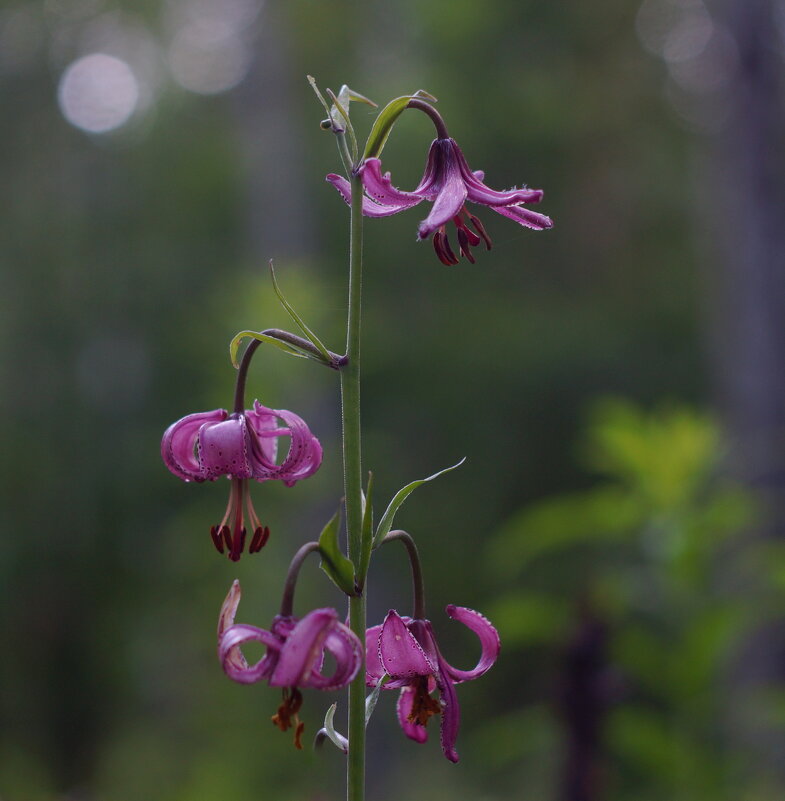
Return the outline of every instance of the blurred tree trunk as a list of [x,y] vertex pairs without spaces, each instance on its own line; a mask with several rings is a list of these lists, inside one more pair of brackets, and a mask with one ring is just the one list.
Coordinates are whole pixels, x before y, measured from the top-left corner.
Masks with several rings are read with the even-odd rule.
[[[304,166],[303,123],[297,117],[298,104],[291,99],[298,95],[297,87],[310,93],[303,74],[292,66],[290,48],[295,38],[289,28],[289,19],[285,4],[267,3],[262,11],[259,34],[255,47],[257,55],[251,73],[236,92],[234,108],[246,169],[248,200],[246,205],[247,223],[252,254],[259,256],[261,268],[271,258],[282,261],[301,258],[313,252],[312,222],[307,216],[311,205],[306,200]],[[320,109],[314,98],[311,124],[318,125]]]
[[[729,119],[716,136],[709,153],[709,234],[715,253],[709,268],[712,306],[712,332],[720,400],[731,438],[730,470],[756,493],[764,512],[758,528],[749,534],[748,545],[766,538],[785,537],[785,193],[784,50],[781,25],[784,19],[782,0],[725,0],[717,15],[734,37],[739,58],[725,85],[723,103]],[[750,709],[760,713],[763,705],[750,695],[785,678],[785,628],[781,624],[752,634],[734,670],[731,717],[732,731],[763,759],[763,765],[783,771],[784,737],[764,730]],[[743,594],[756,589],[746,585],[734,588]]]

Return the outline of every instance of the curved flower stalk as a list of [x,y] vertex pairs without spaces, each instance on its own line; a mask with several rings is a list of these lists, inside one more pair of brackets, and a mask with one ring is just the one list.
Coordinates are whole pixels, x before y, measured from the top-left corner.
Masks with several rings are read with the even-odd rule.
[[[444,138],[436,138],[431,145],[423,177],[416,189],[410,192],[397,189],[392,184],[389,172],[382,174],[380,158],[369,158],[358,167],[364,191],[363,214],[369,217],[385,217],[407,210],[426,200],[434,203],[430,213],[418,226],[418,240],[427,239],[432,233],[435,252],[441,261],[448,266],[458,264],[459,260],[450,246],[445,227],[451,220],[455,226],[461,255],[471,262],[475,260],[470,248],[484,242],[487,249],[491,249],[491,240],[478,218],[465,208],[466,201],[484,205],[526,227],[538,230],[550,229],[554,223],[545,215],[526,208],[521,204],[539,202],[543,196],[542,190],[523,188],[497,192],[483,183],[483,171],[472,171],[455,140],[447,136],[444,129]],[[330,173],[326,178],[338,191],[347,203],[351,204],[351,186],[345,178]]]
[[[161,449],[163,461],[172,473],[187,482],[213,480],[225,475],[231,479],[232,485],[226,510],[221,523],[211,528],[211,535],[216,548],[222,554],[227,548],[229,559],[239,561],[246,538],[246,516],[253,532],[249,553],[260,551],[269,537],[269,528],[261,524],[252,504],[248,486],[248,479],[259,481],[280,480],[289,487],[310,476],[319,468],[322,458],[322,450],[319,442],[299,416],[287,410],[274,410],[254,401],[253,408],[244,412],[231,414],[222,409],[188,415],[170,426],[163,435]],[[289,451],[280,463],[276,462],[279,437],[290,437]],[[284,427],[279,426],[278,419],[284,422]]]
[[[362,646],[359,639],[347,626],[340,622],[337,610],[326,608],[313,610],[300,619],[290,615],[279,615],[275,617],[269,631],[246,624],[235,624],[234,620],[241,596],[239,581],[234,581],[221,609],[218,626],[218,655],[226,676],[239,683],[248,684],[265,681],[271,686],[283,688],[283,701],[272,721],[282,731],[295,726],[295,744],[299,749],[303,725],[297,715],[303,699],[299,688],[313,688],[323,690],[336,690],[345,686],[355,678],[361,664]],[[260,643],[266,646],[266,653],[255,665],[249,665],[242,651],[242,645],[250,642]],[[332,675],[324,675],[323,670],[325,656],[329,652],[336,666]]]
[[[374,688],[386,673],[391,678],[382,689],[401,689],[396,710],[400,725],[407,737],[419,743],[427,741],[426,725],[431,716],[441,713],[441,745],[447,759],[456,763],[459,758],[455,748],[459,728],[460,712],[454,685],[480,677],[492,667],[500,653],[500,640],[496,628],[480,613],[466,608],[450,605],[445,608],[448,615],[471,629],[479,638],[482,649],[480,660],[472,670],[465,671],[452,667],[440,653],[429,621],[400,616],[395,610],[390,610],[383,623],[368,629],[366,633],[366,685]],[[440,693],[438,701],[430,695],[436,690]]]

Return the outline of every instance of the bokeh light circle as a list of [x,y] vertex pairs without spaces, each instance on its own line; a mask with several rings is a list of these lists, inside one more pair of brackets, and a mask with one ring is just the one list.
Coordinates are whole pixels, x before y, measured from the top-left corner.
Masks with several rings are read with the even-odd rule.
[[72,62],[63,73],[58,88],[58,101],[64,117],[74,126],[91,133],[103,133],[117,128],[126,123],[136,108],[139,101],[139,84],[127,62],[104,53],[92,53]]

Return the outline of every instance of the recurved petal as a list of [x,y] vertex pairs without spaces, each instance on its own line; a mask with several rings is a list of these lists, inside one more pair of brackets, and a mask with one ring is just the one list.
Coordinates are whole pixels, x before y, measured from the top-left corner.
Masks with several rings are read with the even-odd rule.
[[538,202],[542,199],[543,193],[541,189],[517,189],[505,191],[496,191],[484,184],[484,171],[472,171],[469,167],[463,154],[458,145],[453,141],[455,159],[458,164],[462,178],[466,185],[468,194],[467,199],[472,202],[490,206],[505,205],[524,202],[529,203]]
[[415,206],[423,200],[423,195],[416,192],[409,192],[398,189],[392,185],[389,172],[382,175],[381,168],[381,161],[377,158],[372,158],[364,162],[360,169],[363,184],[368,195],[374,202],[384,206],[400,206],[401,210]]
[[246,410],[245,414],[249,430],[250,452],[252,461],[259,461],[272,469],[276,466],[278,438],[280,433],[276,434],[279,430],[278,419],[274,411],[255,401],[252,409]]
[[[248,684],[257,682],[268,677],[277,659],[281,643],[272,633],[256,627],[244,624],[237,624],[230,627],[224,631],[219,642],[218,654],[224,671],[228,677],[239,683]],[[264,657],[258,661],[255,665],[249,666],[241,650],[241,646],[248,642],[256,642],[264,644],[268,649]]]
[[537,230],[545,230],[553,227],[553,222],[548,216],[530,210],[518,205],[502,206],[494,205],[490,207],[498,213],[515,221],[529,228]]
[[[376,218],[390,216],[405,210],[411,207],[412,203],[383,205],[376,203],[364,196],[362,205],[364,216]],[[344,177],[333,174],[328,174],[325,179],[333,185],[343,198],[347,204],[351,204],[351,186],[348,180]]]
[[336,622],[329,632],[324,643],[324,650],[333,656],[336,666],[332,676],[324,676],[321,672],[321,666],[311,672],[311,676],[301,686],[330,691],[344,687],[355,678],[360,667],[362,646],[357,636],[346,625]]
[[383,668],[393,679],[406,679],[418,676],[427,676],[433,674],[436,666],[429,660],[420,644],[409,630],[405,622],[395,610],[390,610],[383,624],[379,642],[379,653]]
[[325,641],[338,620],[338,614],[334,609],[324,608],[311,611],[299,621],[286,639],[269,680],[269,685],[284,687],[308,686],[312,672],[321,662]]
[[416,691],[410,686],[404,686],[401,691],[397,703],[397,713],[399,722],[402,729],[407,737],[419,743],[427,742],[428,734],[426,726],[420,724],[409,720],[416,694]]
[[197,443],[200,461],[205,476],[211,480],[223,475],[230,475],[236,478],[249,478],[252,474],[248,458],[248,440],[247,427],[244,415],[232,416],[220,422],[204,425],[200,431]]
[[[445,757],[453,763],[457,763],[459,759],[455,746],[458,734],[460,722],[460,710],[454,686],[449,677],[441,669],[436,676],[437,685],[439,690],[442,707],[441,724],[441,744]],[[440,665],[441,668],[447,665]]]
[[447,672],[450,678],[457,683],[475,679],[481,676],[491,668],[499,656],[501,645],[498,633],[494,626],[481,614],[471,609],[450,605],[445,608],[448,615],[453,619],[464,624],[478,636],[482,650],[480,658],[475,668],[467,671],[456,669],[441,659],[441,669]]
[[229,414],[224,410],[220,409],[215,411],[191,414],[179,420],[168,427],[163,436],[161,444],[161,452],[163,460],[167,467],[172,473],[186,481],[197,480],[204,480],[207,476],[195,454],[195,448],[199,431],[203,425],[222,421],[226,419]]
[[[287,410],[274,410],[263,406],[256,400],[253,409],[246,414],[253,429],[251,437],[251,465],[254,478],[259,481],[275,479],[281,480],[288,486],[292,486],[299,480],[309,477],[319,468],[322,460],[322,448],[317,438],[313,435],[305,422],[297,415]],[[276,440],[279,436],[290,436],[289,450],[279,466],[274,460],[278,445],[264,449],[260,445],[269,439]],[[286,425],[282,428],[270,428],[268,422],[270,418],[283,420]],[[257,428],[255,424],[256,419],[264,422],[264,427]]]

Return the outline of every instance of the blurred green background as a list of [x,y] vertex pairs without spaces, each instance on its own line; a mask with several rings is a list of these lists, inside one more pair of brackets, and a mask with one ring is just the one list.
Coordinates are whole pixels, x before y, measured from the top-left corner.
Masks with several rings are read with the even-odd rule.
[[[337,380],[332,372],[261,349],[250,372],[249,395],[303,415],[325,447],[323,469],[294,488],[255,486],[254,504],[273,536],[262,553],[234,565],[214,553],[207,531],[224,510],[227,484],[185,485],[168,474],[157,453],[163,428],[184,414],[230,405],[233,377],[226,346],[238,329],[290,326],[271,289],[264,266],[273,257],[285,294],[335,351],[342,349],[348,210],[322,177],[340,166],[305,74],[336,90],[345,82],[379,102],[423,87],[432,93],[473,169],[483,169],[491,187],[542,186],[554,231],[535,234],[480,208],[495,249],[448,269],[415,236],[421,210],[367,223],[364,371],[365,458],[381,505],[402,485],[467,456],[464,467],[417,491],[396,520],[417,537],[425,564],[429,612],[448,660],[469,667],[477,644],[441,612],[448,602],[480,609],[500,628],[503,655],[489,676],[458,688],[463,714],[458,768],[443,760],[435,728],[425,747],[406,741],[395,722],[393,693],[383,696],[369,730],[369,797],[379,801],[536,799],[560,801],[778,801],[785,791],[784,493],[785,477],[783,79],[785,12],[779,0],[604,0],[589,4],[494,0],[371,0],[367,2],[240,0],[7,0],[0,9],[2,349],[3,536],[0,540],[0,800],[5,801],[173,801],[342,798],[343,757],[334,750],[297,752],[268,722],[279,701],[276,690],[228,682],[214,657],[219,604],[235,577],[245,589],[238,619],[266,627],[276,612],[284,567],[297,546],[317,535],[341,496]],[[397,186],[412,189],[419,177],[433,130],[424,115],[403,115],[383,156]],[[375,559],[369,600],[372,620],[410,603],[405,558],[392,547]],[[310,563],[298,594],[298,609],[342,603],[336,591]],[[308,740],[335,696],[307,692],[304,712]],[[367,133],[374,113],[353,108],[357,131]]]

